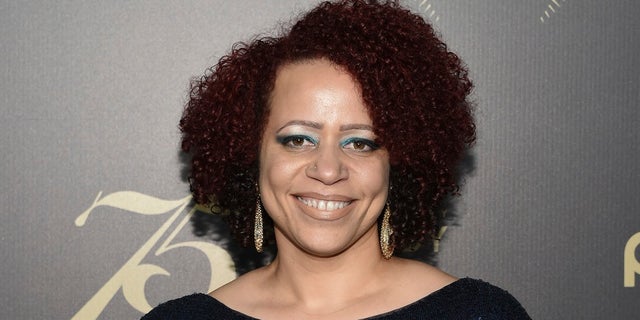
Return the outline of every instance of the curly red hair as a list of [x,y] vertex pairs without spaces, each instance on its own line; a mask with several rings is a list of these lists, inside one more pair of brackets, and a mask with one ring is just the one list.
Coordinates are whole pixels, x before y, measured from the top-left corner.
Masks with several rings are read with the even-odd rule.
[[244,245],[252,242],[260,143],[269,112],[269,98],[278,68],[285,64],[303,60],[325,58],[342,67],[359,83],[364,101],[369,110],[380,145],[388,150],[391,165],[390,180],[391,222],[395,244],[400,249],[414,246],[434,236],[441,217],[437,210],[448,195],[457,193],[456,169],[466,149],[475,139],[475,126],[468,97],[472,86],[462,61],[451,52],[425,20],[393,2],[346,0],[337,2],[323,2],[306,14],[282,36],[258,38],[249,43],[239,43],[200,79],[193,81],[189,100],[180,123],[183,134],[182,149],[192,154],[190,178],[191,189],[198,203],[212,203],[227,214],[231,230]]

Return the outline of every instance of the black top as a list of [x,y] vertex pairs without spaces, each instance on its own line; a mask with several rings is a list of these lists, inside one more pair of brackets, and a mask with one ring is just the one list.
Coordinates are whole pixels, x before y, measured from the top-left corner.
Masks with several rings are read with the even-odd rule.
[[[395,320],[420,319],[462,319],[487,320],[510,319],[530,319],[525,310],[514,297],[504,290],[483,281],[467,278],[462,278],[419,300],[398,309],[382,314],[370,317],[365,319]],[[256,319],[228,307],[209,295],[198,293],[163,303],[144,316],[141,320],[177,319],[204,320],[208,319],[251,320]]]

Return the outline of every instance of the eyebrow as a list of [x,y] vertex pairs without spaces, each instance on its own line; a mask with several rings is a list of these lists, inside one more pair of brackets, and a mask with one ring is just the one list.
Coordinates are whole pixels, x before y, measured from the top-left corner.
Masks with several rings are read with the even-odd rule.
[[319,123],[311,121],[299,120],[293,120],[288,122],[281,127],[276,131],[276,133],[281,131],[282,130],[286,127],[293,125],[300,125],[309,127],[317,129],[322,129],[323,125]]
[[[323,125],[317,122],[301,120],[293,120],[288,122],[279,128],[275,133],[279,132],[285,128],[292,125],[298,125],[310,127],[316,129],[322,129]],[[340,126],[340,131],[357,130],[363,130],[374,131],[372,125],[362,124],[348,124]]]
[[371,125],[361,124],[346,124],[348,125],[344,125],[340,126],[340,131],[355,130],[363,130],[374,131],[372,126]]

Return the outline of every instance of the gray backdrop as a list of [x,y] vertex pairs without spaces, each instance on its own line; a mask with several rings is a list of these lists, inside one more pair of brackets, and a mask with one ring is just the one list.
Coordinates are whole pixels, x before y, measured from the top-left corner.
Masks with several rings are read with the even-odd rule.
[[[135,318],[161,301],[196,291],[204,292],[232,278],[238,259],[224,237],[197,237],[189,220],[188,187],[183,178],[177,126],[191,76],[199,76],[236,42],[274,29],[278,21],[286,21],[314,3],[300,0],[264,1],[0,1],[0,53],[1,159],[0,184],[2,259],[1,319]],[[474,78],[479,140],[471,155],[475,168],[467,177],[451,223],[445,231],[436,258],[437,265],[452,274],[480,278],[506,288],[521,301],[534,319],[634,319],[640,317],[639,239],[631,236],[640,232],[639,163],[640,39],[640,1],[626,0],[607,2],[591,0],[472,1],[404,0],[406,6],[430,19],[448,43],[467,63]],[[623,282],[627,242],[626,258],[627,288]]]

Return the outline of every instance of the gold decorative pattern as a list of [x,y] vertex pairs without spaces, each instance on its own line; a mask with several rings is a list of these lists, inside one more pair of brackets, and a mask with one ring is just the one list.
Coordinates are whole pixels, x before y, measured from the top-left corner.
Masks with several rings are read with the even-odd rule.
[[[208,290],[210,291],[234,279],[236,275],[233,261],[227,251],[215,244],[202,241],[191,241],[175,242],[175,238],[188,223],[196,208],[185,212],[191,202],[191,196],[176,200],[167,200],[131,191],[121,191],[109,194],[103,197],[100,191],[91,206],[76,218],[75,223],[76,227],[83,227],[95,208],[100,207],[115,208],[142,215],[167,215],[167,219],[127,261],[81,308],[71,319],[78,320],[97,319],[120,290],[128,303],[138,311],[145,313],[151,310],[151,306],[147,300],[145,292],[145,285],[148,279],[155,275],[171,276],[169,272],[160,266],[143,262],[148,255],[160,256],[169,250],[186,248],[195,249],[205,255],[210,267]],[[110,225],[103,228],[111,228]]]
[[540,17],[541,24],[542,23],[544,23],[554,14],[565,4],[566,0],[552,0],[547,3],[544,12]]
[[430,19],[435,22],[439,21],[440,17],[436,12],[431,3],[431,1],[427,0],[415,0],[418,4],[418,9],[422,12]]
[[640,275],[640,262],[637,258],[635,254],[636,250],[640,247],[640,231],[629,238],[625,246],[624,251],[624,287],[636,287],[636,275]]
[[442,239],[447,229],[447,226],[444,226],[440,227],[436,238],[433,241],[433,251],[434,253],[438,253],[440,250],[440,242]]

